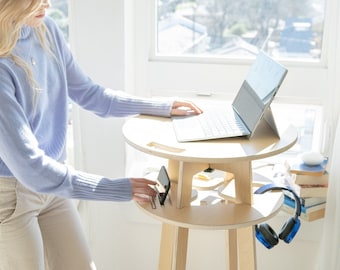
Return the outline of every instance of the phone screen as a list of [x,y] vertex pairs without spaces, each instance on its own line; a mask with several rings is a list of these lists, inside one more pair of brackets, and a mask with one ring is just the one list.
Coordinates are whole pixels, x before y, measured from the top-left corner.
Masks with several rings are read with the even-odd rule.
[[157,179],[158,181],[157,187],[160,204],[163,205],[170,189],[171,183],[167,172],[165,167],[163,166],[162,166]]

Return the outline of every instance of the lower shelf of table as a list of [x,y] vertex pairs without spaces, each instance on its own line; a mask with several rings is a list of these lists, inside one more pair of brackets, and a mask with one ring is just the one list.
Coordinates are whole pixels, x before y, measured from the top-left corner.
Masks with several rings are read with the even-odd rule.
[[233,229],[250,226],[264,222],[274,216],[279,212],[283,202],[283,194],[280,192],[273,192],[259,195],[254,195],[253,205],[244,204],[224,203],[219,203],[212,205],[194,205],[182,208],[176,208],[176,203],[173,198],[172,201],[167,200],[164,206],[161,206],[156,200],[156,207],[154,210],[150,203],[137,204],[143,211],[164,223],[171,224],[180,227],[194,229],[202,229],[225,230]]

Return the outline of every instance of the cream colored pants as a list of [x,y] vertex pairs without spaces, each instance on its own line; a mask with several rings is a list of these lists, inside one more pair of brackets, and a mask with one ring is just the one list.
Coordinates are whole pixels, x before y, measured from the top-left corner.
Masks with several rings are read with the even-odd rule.
[[60,198],[53,195],[46,195],[40,194],[30,191],[13,178],[0,178],[0,270],[82,270],[95,269],[83,231],[78,214],[72,201]]

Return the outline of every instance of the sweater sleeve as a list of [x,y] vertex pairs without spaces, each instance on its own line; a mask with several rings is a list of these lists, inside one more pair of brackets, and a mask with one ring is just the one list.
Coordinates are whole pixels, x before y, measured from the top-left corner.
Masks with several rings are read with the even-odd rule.
[[18,102],[15,91],[15,86],[11,75],[0,66],[0,168],[1,176],[6,177],[15,177],[23,184],[32,190],[42,193],[50,193],[69,198],[96,200],[119,201],[126,201],[131,200],[132,195],[130,182],[128,178],[123,178],[114,180],[102,176],[80,172],[69,167],[48,156],[40,146],[36,136],[33,134],[30,123],[27,118],[22,104]]
[[71,54],[69,54],[69,60],[67,66],[67,75],[69,83],[68,87],[69,91],[69,95],[72,99],[74,101],[85,109],[89,110],[102,117],[121,117],[138,114],[154,115],[166,117],[169,117],[172,105],[174,99],[172,98],[157,99],[153,98],[143,98],[130,95],[122,91],[114,90],[108,88],[104,88],[99,85],[93,83],[90,78],[83,74],[82,71],[75,62]]

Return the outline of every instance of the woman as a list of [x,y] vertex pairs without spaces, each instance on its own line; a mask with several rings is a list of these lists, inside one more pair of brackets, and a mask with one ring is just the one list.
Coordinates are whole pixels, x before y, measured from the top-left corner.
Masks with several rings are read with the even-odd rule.
[[73,198],[89,200],[126,201],[133,199],[137,201],[147,200],[145,196],[155,196],[154,190],[150,187],[154,182],[141,178],[109,179],[105,177],[78,171],[65,165],[65,146],[67,123],[68,99],[70,98],[76,103],[102,117],[125,116],[136,114],[146,114],[163,116],[182,115],[189,113],[201,114],[200,109],[190,102],[172,100],[158,100],[139,98],[105,88],[92,82],[79,68],[54,22],[45,16],[45,12],[49,5],[48,0],[0,0],[0,270],[38,270],[42,269],[73,270],[95,269],[82,231],[77,213],[68,199]]

